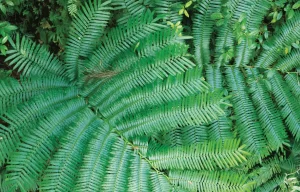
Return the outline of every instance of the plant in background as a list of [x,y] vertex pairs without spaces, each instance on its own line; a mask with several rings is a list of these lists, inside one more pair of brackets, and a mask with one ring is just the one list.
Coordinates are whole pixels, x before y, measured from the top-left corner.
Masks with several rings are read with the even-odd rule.
[[[189,2],[172,0],[160,1],[102,0],[89,0],[83,4],[74,17],[66,43],[63,60],[59,59],[46,48],[24,36],[16,35],[14,40],[9,39],[11,47],[7,52],[6,62],[20,74],[20,78],[9,77],[10,72],[2,71],[0,75],[0,118],[0,189],[5,192],[19,191],[159,191],[295,191],[299,188],[300,152],[300,94],[298,74],[300,51],[296,48],[286,53],[281,51],[297,42],[300,37],[300,13],[295,9],[293,18],[288,18],[288,13],[282,15],[282,22],[271,22],[272,18],[268,17],[273,5],[270,0],[205,0],[194,2],[188,18],[178,14],[178,4],[187,6]],[[192,34],[186,34],[187,25],[192,20]],[[296,1],[284,1],[283,7]],[[192,47],[187,46],[186,39]],[[268,30],[268,38],[264,35]]]

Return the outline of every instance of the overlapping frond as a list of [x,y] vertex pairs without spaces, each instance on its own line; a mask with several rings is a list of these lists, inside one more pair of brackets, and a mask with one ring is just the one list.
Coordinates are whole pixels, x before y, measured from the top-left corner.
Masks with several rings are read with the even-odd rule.
[[39,120],[41,119],[58,108],[71,100],[76,98],[78,94],[78,90],[73,87],[70,88],[60,89],[42,94],[33,98],[27,102],[17,107],[11,108],[2,118],[11,125],[7,126],[1,125],[0,134],[1,139],[0,146],[1,150],[0,155],[0,165],[4,163],[18,147],[22,140],[22,138],[38,125]]
[[170,177],[171,181],[174,185],[178,185],[183,187],[193,192],[200,191],[217,191],[238,192],[251,191],[253,183],[249,182],[247,175],[231,171],[217,171],[213,172],[207,171],[184,171],[172,170],[170,173]]
[[300,140],[300,105],[298,101],[291,92],[288,88],[287,84],[283,81],[282,77],[275,71],[274,70],[274,74],[270,80],[270,82],[272,86],[272,92],[274,95],[277,103],[281,112],[282,117],[285,121],[286,124],[296,140]]
[[251,47],[250,46],[249,41],[251,44],[254,40],[254,37],[250,35],[252,33],[250,32],[258,31],[261,25],[263,20],[271,6],[271,3],[267,0],[257,0],[253,1],[244,1],[248,3],[249,7],[244,8],[246,12],[245,13],[246,17],[245,30],[244,32],[246,35],[239,45],[236,46],[236,52],[235,65],[237,66],[244,65],[248,65],[253,55],[254,50],[249,48]]
[[171,75],[175,75],[179,73],[182,73],[188,69],[193,67],[196,65],[192,62],[185,56],[187,51],[187,46],[179,44],[174,44],[176,45],[171,45],[158,52],[153,56],[149,57],[145,57],[139,60],[137,65],[132,66],[131,68],[115,76],[107,81],[101,88],[101,89],[94,93],[89,99],[90,104],[97,107],[101,107],[101,110],[105,108],[100,106],[109,106],[111,102],[116,101],[120,95],[129,94],[132,89],[134,88],[143,86],[148,83],[152,82],[156,79],[160,78],[162,79]]
[[106,34],[100,44],[91,56],[85,66],[89,72],[93,72],[93,73],[102,71],[108,68],[112,60],[118,55],[136,45],[140,39],[147,36],[152,33],[166,28],[166,26],[155,22],[160,18],[155,18],[153,14],[149,10],[142,15],[143,16],[132,18],[128,21],[126,25],[125,24],[112,29]]
[[[272,65],[279,59],[283,49],[287,47],[285,46],[290,46],[299,39],[300,33],[300,14],[299,12],[295,12],[295,16],[282,25],[279,31],[271,38],[265,43],[265,48],[262,52],[258,57],[255,66],[260,67],[268,67]],[[288,67],[287,70],[289,69]]]
[[30,39],[25,37],[20,38],[20,36],[16,34],[16,38],[15,42],[11,41],[12,49],[6,52],[9,56],[5,60],[11,66],[23,75],[27,77],[32,76],[44,76],[53,75],[59,77],[66,77],[65,69],[62,62],[58,60],[58,58],[49,52],[45,47],[34,42]]
[[197,10],[194,17],[195,17],[193,21],[193,32],[195,51],[195,55],[197,64],[201,66],[209,64],[211,56],[210,55],[210,42],[215,22],[214,21],[211,17],[212,14],[220,11],[221,7],[221,0],[205,0],[200,3],[199,2]]
[[167,131],[178,126],[197,125],[209,122],[216,119],[220,116],[224,114],[222,107],[223,104],[227,104],[223,100],[221,92],[211,92],[192,96],[186,97],[180,100],[170,102],[164,105],[155,107],[141,111],[134,115],[130,115],[123,117],[120,121],[116,123],[116,129],[126,136],[130,136],[134,134],[142,135],[143,134],[150,134],[159,131]]
[[249,69],[247,72],[249,77],[247,81],[250,81],[250,89],[252,93],[251,96],[257,112],[258,117],[268,141],[268,145],[270,146],[272,150],[279,150],[279,148],[283,149],[283,145],[288,145],[288,136],[286,132],[284,124],[279,112],[276,107],[276,106],[272,100],[271,96],[268,91],[268,89],[263,81],[263,79],[259,79],[257,70],[253,70]]
[[46,77],[35,76],[28,78],[24,78],[22,77],[19,81],[11,77],[0,79],[0,87],[1,85],[0,94],[0,115],[1,115],[15,106],[26,101],[35,96],[43,93],[47,92],[51,93],[51,91],[55,91],[57,89],[65,89],[71,85],[66,79],[62,77],[52,76],[51,75]]
[[167,146],[162,145],[157,149],[147,152],[150,160],[154,166],[160,169],[179,169],[184,170],[188,169],[193,170],[214,170],[218,169],[228,168],[239,165],[241,163],[246,161],[246,157],[250,154],[244,150],[245,146],[240,146],[240,141],[236,140],[227,140],[223,142],[221,141],[212,141],[204,142],[197,144],[186,146],[178,146],[171,148]]
[[68,75],[71,80],[78,80],[79,76],[82,75],[83,69],[83,62],[93,51],[96,46],[97,41],[103,34],[106,26],[110,18],[110,10],[112,9],[110,6],[111,1],[93,0],[95,1],[88,0],[82,8],[77,14],[72,24],[72,27],[69,36],[66,48],[66,55],[65,59]]
[[76,178],[78,173],[78,169],[82,163],[83,156],[85,152],[87,144],[92,137],[90,135],[97,131],[97,129],[101,129],[102,120],[97,119],[97,118],[91,111],[88,112],[79,117],[79,119],[75,121],[74,125],[72,125],[64,136],[60,140],[60,147],[53,156],[43,174],[39,189],[43,191],[72,191],[75,184]]
[[141,88],[139,87],[132,90],[130,95],[126,94],[119,95],[119,98],[115,99],[116,104],[112,106],[107,103],[107,105],[102,105],[99,109],[104,116],[108,117],[111,121],[115,121],[115,119],[119,119],[126,114],[134,114],[139,111],[145,108],[145,107],[156,106],[163,104],[167,101],[171,101],[178,100],[182,98],[190,95],[197,94],[208,91],[209,86],[204,80],[201,76],[201,72],[199,68],[194,68],[189,70],[184,73],[174,76],[170,76],[162,80],[158,79],[152,83],[147,84]]
[[237,117],[236,126],[239,136],[244,144],[246,144],[250,151],[254,153],[260,157],[265,157],[268,153],[267,144],[266,139],[263,133],[263,130],[260,123],[259,124],[257,113],[252,102],[251,101],[248,94],[246,90],[246,85],[242,74],[238,68],[226,68],[226,77],[231,94],[233,95],[232,100],[234,112]]
[[58,145],[58,139],[63,135],[70,124],[72,122],[81,115],[84,110],[88,110],[83,99],[79,98],[78,99],[74,99],[59,108],[55,111],[50,114],[39,123],[34,129],[27,133],[25,137],[23,137],[22,142],[17,149],[10,158],[9,164],[7,167],[8,172],[7,177],[4,184],[6,186],[10,186],[10,191],[14,191],[18,188],[22,189],[23,191],[27,191],[36,188],[36,181],[42,172],[45,168],[47,161],[50,157],[53,150],[55,150]]
[[288,74],[285,76],[285,80],[289,87],[292,92],[296,98],[298,98],[299,101],[300,99],[300,76],[297,74]]
[[287,72],[292,70],[294,68],[299,67],[300,54],[300,50],[298,49],[294,49],[287,55],[282,57],[278,60],[274,66],[274,68],[275,68],[283,72]]

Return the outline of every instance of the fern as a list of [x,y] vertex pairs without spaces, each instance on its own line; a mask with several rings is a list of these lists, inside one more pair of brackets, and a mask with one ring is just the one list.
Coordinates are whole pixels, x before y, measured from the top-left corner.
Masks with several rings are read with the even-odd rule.
[[[0,190],[5,192],[24,191],[113,191],[117,192],[134,191],[176,192],[201,191],[290,191],[297,189],[300,164],[299,148],[300,128],[299,86],[296,71],[299,67],[297,46],[299,38],[299,14],[293,2],[245,1],[238,0],[198,1],[157,0],[153,1],[113,0],[88,0],[77,9],[76,1],[69,1],[69,10],[73,17],[66,48],[61,60],[45,48],[26,37],[15,36],[14,40],[10,39],[11,46],[5,61],[14,72],[0,70]],[[265,24],[276,13],[284,15],[277,22],[271,21],[265,31]],[[291,9],[295,13],[292,19],[290,13]]]

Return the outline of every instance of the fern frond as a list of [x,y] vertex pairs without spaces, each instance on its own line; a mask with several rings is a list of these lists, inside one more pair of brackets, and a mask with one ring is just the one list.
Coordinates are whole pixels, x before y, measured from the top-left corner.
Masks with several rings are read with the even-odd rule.
[[69,34],[70,34],[67,42],[66,51],[66,55],[65,60],[67,69],[68,77],[72,80],[77,80],[80,75],[82,75],[83,69],[83,60],[87,58],[93,51],[96,46],[95,42],[103,35],[106,26],[110,18],[110,13],[111,7],[108,5],[112,2],[108,1],[103,2],[100,0],[96,0],[94,1],[88,0],[80,10],[77,14],[72,24],[72,27]]
[[264,161],[264,163],[256,168],[253,169],[249,174],[249,178],[255,182],[255,188],[259,187],[260,186],[269,180],[275,175],[282,172],[281,171],[280,164],[281,164],[282,158],[281,158],[276,157],[269,160]]
[[246,156],[250,154],[242,149],[246,146],[240,146],[240,141],[236,140],[227,140],[223,142],[221,141],[213,141],[203,142],[199,144],[195,144],[188,146],[179,146],[171,148],[162,145],[160,148],[150,151],[148,153],[149,158],[153,165],[159,169],[179,169],[183,170],[187,169],[194,170],[213,170],[233,167],[238,165],[241,163],[246,161]]
[[231,120],[227,117],[226,116],[222,116],[217,120],[211,123],[208,128],[208,132],[209,140],[220,140],[224,141],[229,139],[233,139],[234,137],[233,133],[231,130],[233,125]]
[[292,92],[296,98],[300,101],[300,78],[298,74],[288,74],[285,76],[285,80],[289,87]]
[[164,20],[172,22],[174,24],[175,24],[183,19],[183,15],[179,15],[178,13],[179,9],[183,4],[184,3],[176,0],[150,0],[151,4],[150,5],[153,9],[153,11],[160,15],[162,15],[164,16]]
[[236,114],[237,118],[236,124],[237,128],[238,135],[239,135],[243,143],[246,144],[250,151],[253,152],[260,157],[264,157],[264,156],[268,155],[267,143],[260,124],[258,121],[258,116],[246,90],[246,85],[242,74],[238,68],[226,68],[226,77],[230,91],[233,96],[232,100],[234,112]]
[[209,91],[208,90],[209,85],[205,82],[203,77],[201,77],[201,72],[200,68],[196,68],[188,70],[184,73],[174,76],[170,76],[162,80],[158,79],[152,83],[146,85],[141,88],[139,87],[131,91],[131,95],[126,94],[122,94],[119,98],[115,99],[115,105],[111,106],[108,102],[106,106],[102,105],[99,109],[103,115],[107,117],[111,121],[115,122],[115,119],[119,119],[126,114],[134,114],[138,111],[142,110],[146,106],[155,106],[163,104],[167,101],[171,101],[178,100],[189,95],[196,94]]
[[120,14],[118,19],[117,20],[118,23],[121,24],[125,24],[130,18],[137,17],[141,16],[145,11],[146,13],[147,8],[149,5],[150,4],[146,1],[142,2],[143,1],[127,0],[112,0],[112,5],[114,9],[114,10],[122,12],[122,14]]
[[299,39],[300,33],[300,12],[295,12],[295,16],[291,19],[281,26],[280,30],[271,38],[265,43],[265,47],[266,47],[259,56],[255,65],[257,67],[261,67],[265,68],[270,66],[279,59],[280,56],[283,48],[287,46],[289,46],[297,40]]
[[26,101],[35,96],[43,93],[50,92],[57,89],[65,89],[71,85],[64,77],[50,76],[45,77],[33,76],[35,77],[25,78],[21,77],[19,81],[10,77],[6,78],[0,79],[0,87],[1,85],[0,94],[0,115],[4,114],[7,111],[17,105]]
[[[253,1],[249,1],[249,8],[246,13],[246,24],[245,22],[246,30],[245,28],[246,33],[248,33],[259,30],[260,25],[261,25],[263,20],[271,6],[271,3],[267,0],[255,0]],[[254,38],[248,35],[247,35],[245,39],[236,47],[236,55],[235,64],[237,67],[243,65],[248,65],[253,54],[254,50],[249,48],[250,45],[247,43],[251,40],[252,42]]]
[[300,105],[296,98],[294,96],[290,91],[288,88],[287,84],[283,81],[282,77],[275,71],[273,76],[270,80],[270,82],[272,86],[272,92],[274,95],[277,103],[280,108],[281,113],[282,117],[285,121],[286,124],[296,140],[300,140]]
[[206,66],[205,76],[208,83],[211,87],[213,89],[222,89],[223,87],[223,80],[221,70],[219,67],[215,67],[211,65],[207,65],[209,66]]
[[70,129],[60,141],[60,148],[56,151],[54,155],[51,159],[46,169],[43,174],[41,183],[39,185],[39,189],[43,191],[71,191],[75,184],[75,180],[78,173],[78,169],[82,162],[83,155],[86,149],[87,144],[91,138],[90,135],[100,128],[101,129],[102,120],[97,119],[95,115],[90,111],[83,115],[72,125]]
[[155,137],[159,142],[161,144],[172,147],[179,146],[190,145],[205,142],[209,141],[208,140],[207,126],[203,125],[199,126],[191,126],[179,127],[165,133],[158,133],[156,137]]
[[129,49],[134,45],[136,45],[139,41],[141,39],[155,32],[165,28],[167,26],[156,23],[157,20],[150,11],[146,11],[141,17],[132,18],[128,21],[126,25],[122,25],[115,28],[109,31],[104,37],[100,44],[97,48],[93,53],[86,64],[87,71],[102,71],[105,69],[107,69],[116,56]]
[[72,87],[65,90],[58,89],[54,91],[48,92],[35,97],[27,102],[23,104],[18,106],[17,108],[13,108],[7,112],[3,118],[10,126],[1,125],[0,134],[1,139],[0,146],[1,149],[0,154],[0,166],[4,163],[5,159],[9,159],[11,155],[17,148],[21,142],[21,139],[38,124],[39,120],[55,110],[70,100],[75,99],[78,94],[78,90]]
[[129,94],[132,89],[146,84],[154,81],[155,79],[160,78],[162,79],[171,75],[175,75],[179,73],[182,73],[188,69],[195,66],[186,56],[187,47],[179,44],[174,44],[176,45],[171,45],[163,50],[159,51],[156,55],[149,58],[142,58],[138,63],[138,67],[136,64],[129,69],[108,80],[101,88],[101,89],[94,93],[89,99],[90,104],[94,106],[100,107],[100,105],[105,106],[110,103],[115,101],[122,94]]
[[279,175],[271,179],[266,182],[261,186],[255,189],[255,192],[289,192],[283,184],[285,175],[284,177],[283,173],[282,175]]
[[80,98],[79,99],[75,99],[61,107],[41,121],[36,129],[29,132],[26,137],[24,137],[16,152],[11,156],[7,169],[9,173],[5,181],[4,185],[12,186],[10,190],[15,191],[15,189],[19,188],[24,191],[27,191],[35,188],[36,184],[36,181],[44,169],[52,151],[56,148],[58,144],[58,140],[62,135],[70,124],[72,122],[86,110],[86,106],[84,101]]
[[288,135],[287,135],[283,121],[268,91],[268,89],[262,80],[257,77],[258,71],[254,69],[253,70],[249,69],[247,72],[249,77],[247,82],[251,81],[250,86],[251,94],[253,102],[256,108],[257,114],[260,122],[264,130],[264,132],[267,138],[268,143],[272,150],[276,150],[277,151],[281,148],[283,151],[283,145],[289,146]]
[[250,192],[252,188],[253,183],[249,182],[247,175],[234,172],[230,171],[213,171],[215,172],[207,171],[187,171],[171,170],[169,175],[171,180],[174,185],[178,185],[193,192],[200,191],[209,191],[207,192],[216,191],[239,192],[243,192],[245,191]]
[[107,166],[109,163],[111,157],[110,152],[117,140],[117,135],[110,133],[108,126],[104,125],[99,131],[96,131],[96,138],[92,139],[88,146],[87,151],[84,157],[82,166],[79,170],[79,174],[74,191],[78,192],[83,191],[92,192],[101,190],[101,183],[103,183],[104,177],[107,171]]
[[121,121],[116,123],[116,130],[127,136],[149,134],[158,131],[166,131],[179,126],[196,125],[200,125],[203,123],[207,123],[218,118],[218,116],[225,114],[221,106],[224,104],[222,96],[219,92],[213,92],[211,93],[204,93],[199,95],[186,97],[181,100],[177,101],[170,102],[162,106],[157,106],[140,112],[134,115],[125,116]]
[[210,39],[212,35],[214,25],[214,21],[211,17],[212,14],[220,11],[221,7],[221,0],[205,0],[200,2],[196,10],[195,17],[193,21],[193,34],[194,38],[195,54],[196,61],[199,66],[201,66],[209,64],[210,60]]
[[12,46],[11,50],[7,51],[8,56],[4,61],[9,63],[9,67],[13,65],[13,69],[15,69],[23,75],[27,77],[36,76],[45,76],[50,75],[58,77],[66,77],[65,69],[62,62],[58,60],[58,58],[49,52],[44,46],[40,45],[25,37],[20,38],[19,34],[17,34],[15,43],[10,40]]
[[292,70],[294,68],[299,67],[300,54],[300,50],[298,49],[293,49],[288,55],[281,57],[282,58],[278,60],[274,66],[274,68],[275,68],[283,72],[287,72]]

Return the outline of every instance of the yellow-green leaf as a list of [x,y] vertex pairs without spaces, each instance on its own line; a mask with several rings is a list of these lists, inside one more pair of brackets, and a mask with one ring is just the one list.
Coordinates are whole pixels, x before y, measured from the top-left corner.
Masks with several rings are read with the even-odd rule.
[[296,2],[292,7],[294,9],[298,9],[300,6],[300,1]]
[[189,17],[189,15],[187,11],[185,10],[184,9],[184,13],[186,17]]
[[185,8],[188,8],[190,5],[191,7],[192,1],[189,1],[185,4]]
[[185,10],[184,9],[180,9],[182,10],[179,10],[179,15],[182,15],[183,14]]

